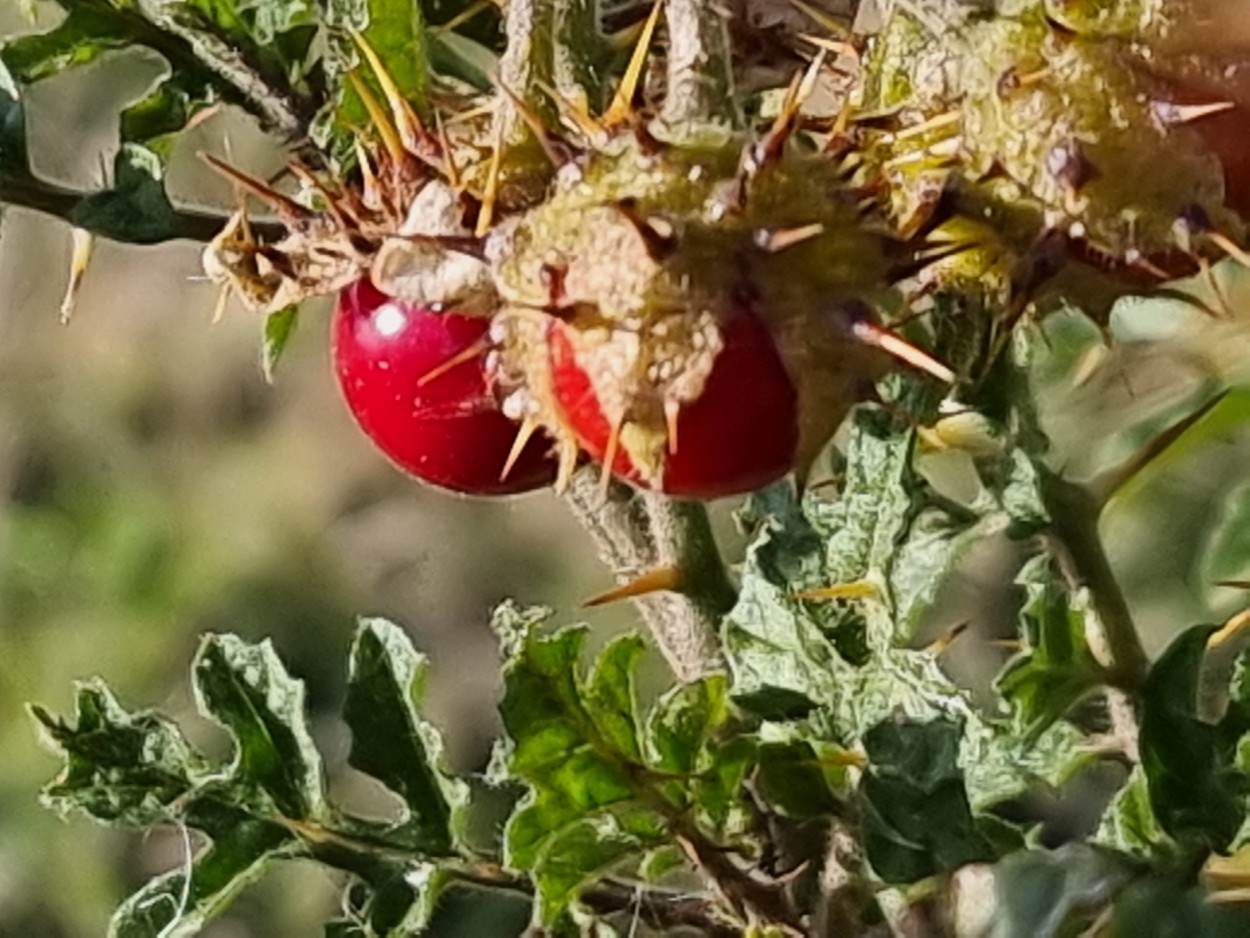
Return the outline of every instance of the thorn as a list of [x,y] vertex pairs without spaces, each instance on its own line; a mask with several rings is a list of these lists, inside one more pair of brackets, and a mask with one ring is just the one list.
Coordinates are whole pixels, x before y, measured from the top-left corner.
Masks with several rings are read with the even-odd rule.
[[832,34],[846,40],[850,40],[852,36],[851,32],[844,25],[823,12],[800,0],[788,0],[791,6],[811,19],[818,25]]
[[210,153],[202,151],[198,154],[208,165],[259,200],[285,220],[296,221],[306,220],[315,215],[313,211],[259,179],[246,174]]
[[326,204],[326,208],[345,233],[356,226],[356,222],[345,214],[340,206],[341,199],[340,194],[333,191],[319,178],[303,164],[294,161],[287,165],[289,170],[296,179],[317,191],[322,197]]
[[1238,245],[1228,236],[1218,231],[1212,230],[1207,232],[1207,236],[1211,242],[1244,267],[1250,268],[1250,253]]
[[850,324],[852,335],[866,344],[879,348],[903,362],[934,377],[945,384],[954,384],[957,376],[951,369],[923,351],[892,332],[866,320],[856,320]]
[[483,337],[450,357],[438,365],[426,372],[417,379],[417,387],[424,387],[460,365],[479,357],[490,349],[490,338]]
[[1228,392],[1224,390],[1200,407],[1154,437],[1122,464],[1107,471],[1089,484],[1089,488],[1099,505],[1104,505],[1156,458],[1161,455],[1189,430],[1203,419],[1224,400]]
[[434,110],[434,117],[440,149],[444,155],[443,166],[445,175],[450,186],[457,191],[461,190],[463,186],[462,178],[456,164],[446,127],[438,111]]
[[919,136],[954,125],[958,125],[962,120],[962,114],[958,111],[951,111],[907,127],[891,135],[895,141],[904,140]]
[[606,501],[609,486],[611,482],[614,463],[619,449],[620,439],[624,421],[623,418],[614,422],[610,428],[602,465],[600,481],[601,494]]
[[1218,648],[1241,635],[1250,627],[1250,611],[1244,611],[1233,616],[1218,630],[1209,637],[1206,643],[1206,647],[1208,651]]
[[352,87],[362,102],[381,141],[383,148],[396,166],[402,166],[410,154],[400,138],[399,132],[370,89],[353,71],[346,74]]
[[222,287],[220,291],[216,302],[211,320],[211,324],[215,326],[223,320],[226,309],[233,292],[233,287],[231,283],[227,282]]
[[926,646],[923,650],[935,656],[941,655],[962,635],[966,632],[971,625],[970,621],[966,620],[956,624],[942,633]]
[[495,145],[488,168],[484,191],[482,196],[480,209],[474,234],[479,238],[485,237],[493,223],[493,215],[498,193],[499,180],[501,176],[503,144],[501,126],[496,133]]
[[582,608],[591,608],[617,602],[626,599],[636,599],[656,592],[673,591],[680,591],[682,584],[682,572],[679,565],[666,565],[645,572],[614,588],[590,598],[582,603]]
[[559,169],[573,160],[573,154],[563,145],[563,141],[557,141],[545,126],[539,114],[503,82],[497,82],[497,87],[516,109],[518,114],[529,129],[545,155],[555,169]]
[[676,455],[678,448],[678,434],[681,403],[673,398],[665,398],[663,406],[665,421],[667,450],[670,455]]
[[858,600],[879,598],[881,594],[876,585],[867,580],[860,579],[846,583],[806,590],[791,594],[792,599],[807,601]]
[[644,23],[625,71],[611,103],[600,119],[600,123],[608,130],[628,122],[633,112],[633,100],[639,86],[646,60],[663,5],[663,0],[655,0],[650,13]]
[[222,111],[223,105],[219,103],[202,109],[195,113],[191,117],[183,127],[182,132],[190,131],[201,125]]
[[410,153],[420,156],[427,150],[430,137],[428,133],[377,54],[361,33],[353,32],[352,37],[377,79],[391,111],[391,115],[401,140]]
[[554,101],[561,115],[589,142],[600,144],[607,139],[607,128],[592,116],[584,106],[567,98],[556,89],[544,82],[537,82],[538,86]]
[[1006,97],[1028,87],[1045,81],[1053,74],[1054,70],[1052,66],[1046,65],[1032,71],[1023,73],[1014,67],[1008,69],[1000,76],[997,87],[997,91],[1000,97]]
[[1189,123],[1236,108],[1236,104],[1232,102],[1217,102],[1200,105],[1178,105],[1171,102],[1157,101],[1151,105],[1159,120],[1167,124],[1180,124]]
[[1231,300],[1217,276],[1209,260],[1205,257],[1196,254],[1191,257],[1197,263],[1201,275],[1211,291],[1217,303],[1224,318],[1232,319],[1236,316]]
[[506,481],[517,461],[539,427],[538,422],[527,417],[521,423],[499,477],[500,482]]
[[755,246],[770,254],[778,253],[822,234],[825,229],[823,223],[817,223],[786,229],[758,229],[754,239]]
[[658,263],[673,253],[677,242],[676,234],[672,223],[659,216],[644,216],[637,208],[636,200],[631,197],[611,203],[635,229],[645,244],[648,255]]
[[367,150],[359,136],[353,138],[353,144],[357,158],[357,163],[362,175],[362,199],[367,206],[376,207],[381,206],[381,187]]
[[1222,587],[1246,590],[1250,590],[1250,580],[1231,579],[1214,580],[1213,585]]
[[850,750],[845,750],[826,756],[820,757],[816,760],[817,764],[839,767],[865,768],[870,764],[866,755]]
[[825,61],[826,53],[822,48],[804,73],[795,76],[788,87],[777,115],[771,127],[761,139],[747,149],[741,171],[748,177],[753,176],[777,160],[787,141],[796,129],[801,109],[814,90],[817,79]]
[[825,37],[804,33],[797,37],[818,48],[836,55],[847,55],[859,59],[860,55],[859,51],[854,44],[848,41],[832,39]]
[[452,126],[481,118],[490,116],[493,112],[494,108],[494,103],[486,103],[479,106],[456,112],[449,117],[446,121],[447,126]]
[[497,5],[493,0],[479,0],[471,4],[446,22],[430,27],[428,31],[430,35],[438,35],[453,32],[460,26],[480,13]]
[[74,226],[71,230],[72,248],[69,277],[65,294],[59,308],[59,317],[61,325],[67,325],[72,317],[80,290],[83,278],[90,261],[95,237],[85,229]]
[[556,478],[552,488],[557,495],[561,495],[566,491],[577,466],[580,455],[580,451],[577,445],[570,440],[566,439],[558,443],[558,461]]

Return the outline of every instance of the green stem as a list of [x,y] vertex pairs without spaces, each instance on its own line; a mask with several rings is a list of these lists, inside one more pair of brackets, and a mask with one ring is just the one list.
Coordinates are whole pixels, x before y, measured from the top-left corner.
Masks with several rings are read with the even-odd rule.
[[533,150],[536,143],[523,111],[527,109],[547,127],[553,127],[558,117],[555,106],[546,89],[554,87],[553,50],[556,10],[556,0],[511,0],[507,5],[504,27],[507,44],[499,66],[499,81],[511,94],[500,95],[495,116],[497,137],[504,149],[506,162],[508,153],[522,147]]
[[667,91],[660,117],[670,136],[685,137],[697,136],[713,128],[738,129],[743,123],[734,92],[733,66],[726,14],[722,5],[711,0],[666,0],[665,9],[669,43],[667,57]]
[[1060,558],[1073,585],[1088,589],[1099,628],[1091,647],[1109,673],[1110,680],[1116,686],[1130,691],[1141,686],[1149,667],[1149,660],[1140,641],[1127,603],[1111,568],[1098,531],[1101,503],[1095,494],[1044,469],[1041,473],[1042,496],[1051,519],[1050,535],[1059,549]]
[[605,70],[608,60],[608,46],[602,32],[599,0],[557,0],[553,53],[553,73],[555,90],[566,100],[575,106],[587,110],[594,111],[603,107],[606,90]]
[[679,502],[657,494],[643,494],[614,481],[604,491],[598,467],[588,467],[575,474],[565,495],[566,502],[595,542],[601,557],[622,583],[653,569],[672,566],[678,572],[680,591],[655,592],[635,599],[643,619],[677,678],[689,683],[725,668],[718,641],[720,619],[732,606],[736,598],[715,543],[704,507],[697,502]]

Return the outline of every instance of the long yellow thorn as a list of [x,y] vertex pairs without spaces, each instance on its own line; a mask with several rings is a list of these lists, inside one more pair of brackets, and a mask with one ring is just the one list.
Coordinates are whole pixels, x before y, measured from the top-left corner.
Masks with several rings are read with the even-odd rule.
[[633,99],[642,75],[646,60],[663,5],[663,0],[656,0],[640,34],[624,74],[611,103],[600,119],[601,124],[610,129],[627,122],[633,112]]
[[502,129],[496,132],[495,144],[488,170],[475,230],[475,235],[480,238],[485,236],[489,231],[492,225],[495,206],[498,195],[499,180],[502,167],[502,154],[503,150]]
[[527,417],[522,421],[500,474],[499,479],[502,482],[506,481],[516,463],[535,433],[539,428],[539,423]]
[[428,135],[422,123],[396,84],[392,76],[375,51],[360,33],[352,33],[353,38],[377,79],[391,111],[392,117],[402,142],[410,153],[418,156],[422,151],[422,142],[428,140]]
[[410,154],[390,117],[365,83],[355,73],[349,72],[348,77],[350,83],[362,102],[380,138],[384,148],[396,166],[402,166]]
[[681,567],[674,565],[667,565],[650,570],[616,587],[585,600],[581,605],[585,608],[597,607],[626,599],[637,598],[658,592],[680,590],[682,579]]

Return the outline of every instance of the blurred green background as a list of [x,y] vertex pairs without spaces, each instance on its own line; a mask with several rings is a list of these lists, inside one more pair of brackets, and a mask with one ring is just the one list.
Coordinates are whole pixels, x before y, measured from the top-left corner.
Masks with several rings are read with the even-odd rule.
[[[260,377],[260,319],[233,306],[219,325],[210,324],[217,291],[199,280],[198,245],[180,243],[150,249],[99,244],[71,325],[61,326],[57,314],[69,266],[69,231],[58,221],[10,208],[0,228],[0,937],[101,935],[112,907],[146,878],[179,863],[184,845],[176,833],[140,837],[53,815],[39,807],[36,794],[58,765],[39,745],[22,705],[33,700],[64,712],[74,679],[105,675],[129,706],[156,706],[183,721],[196,739],[220,748],[220,737],[193,716],[186,673],[199,634],[211,629],[272,638],[293,671],[307,681],[314,723],[343,798],[368,797],[343,763],[348,742],[337,718],[345,657],[356,614],[385,615],[407,626],[433,661],[429,710],[449,732],[452,762],[466,771],[483,766],[495,729],[495,653],[488,612],[503,597],[553,605],[563,620],[583,618],[578,602],[609,584],[585,537],[549,493],[492,501],[469,500],[422,488],[394,471],[355,430],[338,398],[327,363],[326,306],[309,306],[272,388]],[[1048,323],[1054,354],[1044,366],[1047,425],[1056,441],[1056,462],[1085,477],[1121,459],[1155,432],[1220,389],[1244,384],[1250,367],[1250,318],[1217,321],[1170,302],[1122,306],[1114,326],[1128,344],[1100,354],[1098,334],[1075,316]],[[1250,579],[1250,570],[1225,569],[1214,558],[1221,542],[1246,530],[1250,395],[1237,391],[1117,500],[1104,521],[1113,556],[1152,653],[1183,625],[1228,615],[1244,606],[1245,591],[1212,585],[1215,579]],[[28,97],[32,151],[40,175],[84,190],[99,187],[116,144],[115,113],[151,81],[157,65],[140,57],[118,56],[36,86]],[[1013,546],[987,543],[946,597],[930,631],[970,618],[978,625],[950,659],[953,672],[982,685],[1005,653],[976,637],[1004,633]],[[209,935],[312,936],[335,907],[341,883],[319,868],[296,862],[249,891]],[[246,122],[227,112],[206,121],[181,140],[171,175],[174,194],[191,204],[229,206],[231,192],[193,157],[203,148],[261,174],[279,167],[281,156]],[[1234,309],[1250,308],[1250,278],[1226,265],[1219,270]],[[16,11],[0,7],[0,36],[21,28]],[[620,625],[628,610],[595,613],[605,629]],[[448,924],[446,934],[484,934],[477,926]],[[959,453],[931,458],[958,464]]]

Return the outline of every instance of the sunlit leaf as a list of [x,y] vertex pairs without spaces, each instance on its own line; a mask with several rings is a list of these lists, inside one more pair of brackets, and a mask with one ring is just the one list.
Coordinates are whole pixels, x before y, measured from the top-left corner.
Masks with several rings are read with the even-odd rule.
[[276,370],[289,342],[297,330],[299,319],[299,306],[289,306],[265,317],[263,335],[261,361],[263,375],[267,383],[273,383]]

